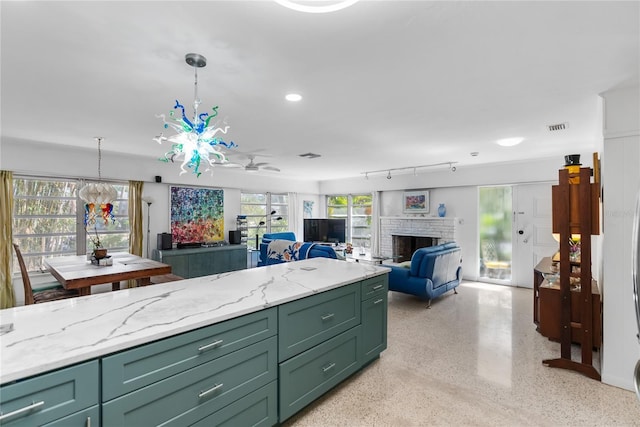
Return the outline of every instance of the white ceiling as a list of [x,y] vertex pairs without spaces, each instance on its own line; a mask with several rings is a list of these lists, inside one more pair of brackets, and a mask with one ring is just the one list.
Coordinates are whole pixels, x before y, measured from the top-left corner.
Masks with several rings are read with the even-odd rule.
[[[184,62],[184,55],[192,51],[206,56],[208,65],[198,72],[201,113],[216,105],[231,127],[228,135],[243,153],[257,153],[256,162],[268,162],[282,170],[277,176],[322,180],[357,176],[363,172],[454,161],[459,166],[557,156],[560,167],[564,154],[595,151],[602,134],[598,93],[637,78],[640,66],[639,1],[530,1],[387,1],[363,0],[348,9],[328,14],[307,14],[287,9],[271,1],[67,1],[1,1],[1,78],[2,136],[96,149],[94,136],[104,136],[103,150],[160,157],[170,149],[151,140],[163,130],[157,114],[169,112],[178,98],[190,111],[194,95],[194,70]],[[498,147],[494,140],[516,136],[526,138],[518,147]],[[300,103],[288,103],[283,96],[296,91],[304,97]],[[569,123],[567,131],[548,132],[547,124]],[[304,159],[297,155],[309,152],[321,154],[319,159]],[[230,154],[233,161],[248,162],[241,154]]]

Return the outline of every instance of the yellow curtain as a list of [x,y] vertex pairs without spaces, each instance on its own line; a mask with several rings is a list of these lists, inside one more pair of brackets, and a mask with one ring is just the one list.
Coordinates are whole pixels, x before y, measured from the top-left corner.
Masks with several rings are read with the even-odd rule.
[[[142,256],[143,242],[143,226],[142,195],[144,182],[140,181],[129,181],[128,215],[130,224],[129,248],[129,252],[135,255]],[[129,280],[126,286],[130,288],[136,286],[136,280]]]
[[15,296],[12,281],[12,275],[11,271],[12,263],[12,245],[13,241],[12,232],[13,187],[13,172],[1,170],[0,173],[0,268],[0,309],[15,307]]

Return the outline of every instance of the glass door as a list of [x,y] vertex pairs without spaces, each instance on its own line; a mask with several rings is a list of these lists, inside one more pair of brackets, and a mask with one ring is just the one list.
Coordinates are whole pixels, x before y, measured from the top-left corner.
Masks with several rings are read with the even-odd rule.
[[496,186],[494,187],[479,187],[479,252],[480,256],[479,263],[479,276],[480,280],[494,283],[511,284],[512,274],[512,186]]

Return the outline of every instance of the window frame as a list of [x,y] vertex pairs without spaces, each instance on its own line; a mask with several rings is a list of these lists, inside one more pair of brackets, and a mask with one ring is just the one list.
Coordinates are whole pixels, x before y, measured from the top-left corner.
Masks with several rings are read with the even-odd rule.
[[[326,195],[326,214],[327,218],[344,218],[347,220],[346,229],[346,236],[347,242],[351,243],[355,246],[363,246],[369,248],[371,247],[372,223],[373,218],[372,214],[373,204],[373,193],[358,193],[356,194],[336,194]],[[369,226],[366,227],[354,225],[354,217],[364,217],[369,218]],[[340,208],[346,206],[347,210],[346,217],[343,215],[332,215],[330,212],[332,208]],[[367,196],[371,199],[368,205],[359,204],[355,205],[354,202],[354,198]],[[365,229],[365,228],[369,230],[368,237],[354,237],[354,229]],[[347,205],[337,204],[331,204],[331,198],[347,197]],[[367,215],[355,214],[353,208],[368,207],[371,212]]]
[[[288,230],[289,226],[289,198],[288,193],[256,192],[254,191],[241,191],[240,206],[240,215],[246,216],[247,222],[247,248],[252,249],[259,250],[259,241],[256,246],[256,235],[258,240],[260,235],[273,232],[274,228],[281,230]],[[250,195],[257,196],[256,199],[264,199],[264,202],[249,202],[245,201],[245,197]],[[249,212],[245,207],[255,207],[259,207],[262,213],[258,214]],[[285,200],[281,203],[276,200],[281,197]],[[264,225],[259,225],[260,221],[264,221]],[[275,210],[275,215],[270,213]],[[281,207],[280,211],[276,208]]]
[[[46,270],[43,263],[45,257],[55,256],[82,255],[87,253],[87,236],[84,223],[84,210],[85,202],[78,197],[79,189],[88,183],[100,181],[89,179],[62,177],[52,177],[28,175],[14,175],[13,195],[15,204],[12,208],[12,235],[14,242],[19,243],[24,260],[30,273],[40,272],[44,273]],[[58,215],[48,214],[17,214],[16,210],[21,200],[46,200],[73,201],[75,205],[75,211]],[[39,219],[74,219],[75,226],[67,232],[59,232],[21,233],[15,232],[21,228],[17,222],[26,219]],[[50,196],[18,193],[17,181],[53,182],[58,183],[69,183],[74,185],[72,195]],[[75,241],[75,249],[38,252],[31,251],[26,245],[21,245],[19,240],[38,238],[56,237],[57,236],[69,236],[70,241]],[[128,210],[114,209],[116,221],[124,219],[127,225],[126,229],[112,230],[99,229],[100,235],[126,234],[126,247],[108,247],[114,250],[128,250],[130,234],[130,227],[128,215]],[[129,185],[127,181],[101,180],[117,187],[124,187],[123,191],[118,193],[128,195]],[[18,276],[20,272],[16,257],[13,261],[13,275]],[[122,201],[128,204],[128,198],[118,198],[114,203],[117,208]],[[38,267],[34,267],[34,261],[29,261],[36,257],[39,258]]]

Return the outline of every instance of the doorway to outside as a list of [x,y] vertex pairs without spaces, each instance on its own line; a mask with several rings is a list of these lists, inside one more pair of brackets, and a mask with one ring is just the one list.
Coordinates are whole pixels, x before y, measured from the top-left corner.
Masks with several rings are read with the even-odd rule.
[[479,187],[479,280],[494,283],[533,288],[533,269],[543,257],[551,256],[557,251],[558,245],[552,236],[552,218],[551,187],[553,183],[548,183]]

